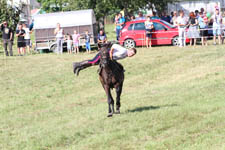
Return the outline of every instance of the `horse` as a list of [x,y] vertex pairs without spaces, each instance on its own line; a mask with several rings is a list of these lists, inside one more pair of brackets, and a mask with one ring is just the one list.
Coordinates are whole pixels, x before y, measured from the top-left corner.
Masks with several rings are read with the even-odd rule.
[[[99,79],[104,89],[107,96],[108,108],[108,113],[107,117],[112,117],[114,113],[116,114],[120,114],[120,106],[121,106],[120,102],[120,98],[122,91],[124,79],[124,70],[122,65],[116,61],[110,59],[109,50],[111,46],[111,44],[109,43],[107,44],[103,44],[100,48],[100,62],[99,67],[100,65],[99,74]],[[114,110],[114,102],[113,98],[111,94],[111,89],[112,89],[115,88],[116,90],[116,113]]]

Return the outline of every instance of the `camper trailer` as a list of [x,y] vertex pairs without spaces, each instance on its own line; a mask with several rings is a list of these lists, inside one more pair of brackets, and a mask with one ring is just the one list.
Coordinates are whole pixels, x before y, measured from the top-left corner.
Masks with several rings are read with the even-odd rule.
[[56,48],[56,39],[54,33],[57,23],[61,23],[60,24],[63,29],[65,35],[68,34],[72,35],[74,30],[76,30],[81,36],[80,42],[79,45],[81,46],[85,45],[85,41],[84,38],[82,38],[85,33],[85,31],[88,31],[91,37],[91,45],[95,45],[97,42],[97,30],[96,19],[93,10],[89,9],[90,10],[81,10],[77,11],[61,12],[55,13],[39,14],[34,16],[34,24],[35,40],[36,50],[47,49],[53,52]]

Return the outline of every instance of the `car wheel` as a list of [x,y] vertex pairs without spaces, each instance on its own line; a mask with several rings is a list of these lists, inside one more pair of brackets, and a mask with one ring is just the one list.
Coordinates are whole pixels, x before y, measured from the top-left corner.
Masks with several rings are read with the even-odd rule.
[[132,39],[126,39],[124,43],[124,47],[129,48],[134,48],[135,46],[135,41]]
[[179,37],[177,36],[173,38],[172,41],[172,45],[175,46],[179,46]]

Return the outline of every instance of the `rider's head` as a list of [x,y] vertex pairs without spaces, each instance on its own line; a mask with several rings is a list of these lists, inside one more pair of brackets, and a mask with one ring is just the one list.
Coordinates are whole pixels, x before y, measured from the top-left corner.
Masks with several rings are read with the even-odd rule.
[[127,53],[128,55],[128,57],[130,57],[134,56],[137,52],[138,51],[134,48],[130,48],[132,49],[129,49]]

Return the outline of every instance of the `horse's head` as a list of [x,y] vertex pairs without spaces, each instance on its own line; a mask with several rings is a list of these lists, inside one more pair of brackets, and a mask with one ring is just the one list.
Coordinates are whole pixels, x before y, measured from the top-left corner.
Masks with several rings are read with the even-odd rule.
[[102,67],[106,67],[109,63],[110,58],[109,51],[111,47],[111,43],[105,43],[107,44],[102,44],[98,47],[100,47],[100,63]]

